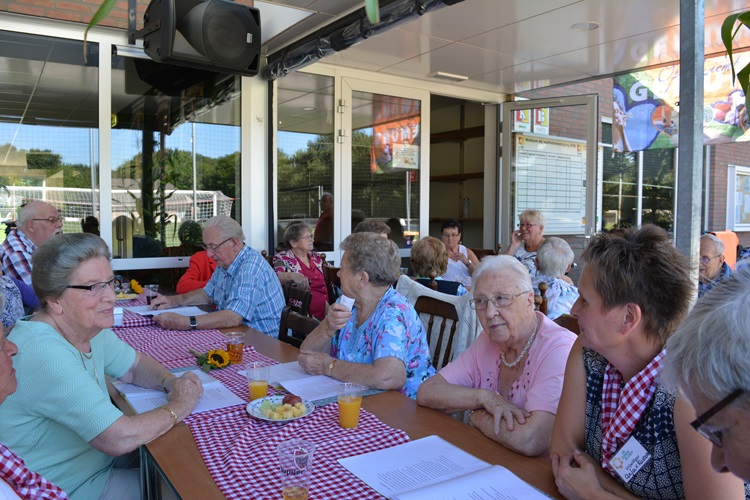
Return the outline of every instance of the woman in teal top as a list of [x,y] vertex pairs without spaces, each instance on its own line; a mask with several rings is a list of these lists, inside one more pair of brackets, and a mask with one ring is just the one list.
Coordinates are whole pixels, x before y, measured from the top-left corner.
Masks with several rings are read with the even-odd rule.
[[[32,282],[42,309],[28,321],[18,321],[9,338],[20,347],[13,363],[19,387],[0,407],[0,440],[27,462],[27,466],[61,487],[74,500],[104,498],[116,495],[120,498],[140,498],[139,471],[115,468],[115,457],[127,454],[164,433],[191,412],[203,392],[200,381],[190,374],[177,379],[155,360],[139,353],[118,339],[110,329],[114,321],[113,311],[115,303],[114,280],[108,247],[97,235],[83,233],[55,236],[36,249],[32,262]],[[106,386],[105,375],[145,387],[163,389],[168,392],[168,405],[136,416],[126,416],[111,403]]]

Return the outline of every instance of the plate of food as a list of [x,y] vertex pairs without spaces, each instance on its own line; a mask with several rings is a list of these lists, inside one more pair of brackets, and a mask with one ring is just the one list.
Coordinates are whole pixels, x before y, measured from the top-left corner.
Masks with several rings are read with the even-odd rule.
[[247,412],[252,416],[259,419],[272,422],[286,422],[307,416],[314,411],[315,406],[312,402],[304,401],[298,396],[292,394],[284,396],[273,396],[260,398],[252,401],[246,407]]
[[130,293],[118,292],[116,295],[116,300],[129,300],[136,299],[139,295],[135,293]]

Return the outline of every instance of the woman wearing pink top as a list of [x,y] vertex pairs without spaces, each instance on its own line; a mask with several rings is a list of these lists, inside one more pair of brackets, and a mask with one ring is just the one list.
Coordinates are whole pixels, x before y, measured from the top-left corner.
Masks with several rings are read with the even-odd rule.
[[562,388],[566,361],[576,336],[534,310],[534,296],[528,269],[512,256],[496,256],[483,259],[474,273],[474,296],[471,303],[484,330],[472,345],[436,375],[422,383],[417,394],[417,403],[450,413],[472,409],[470,423],[492,439],[517,452],[531,457],[548,453],[553,424]]

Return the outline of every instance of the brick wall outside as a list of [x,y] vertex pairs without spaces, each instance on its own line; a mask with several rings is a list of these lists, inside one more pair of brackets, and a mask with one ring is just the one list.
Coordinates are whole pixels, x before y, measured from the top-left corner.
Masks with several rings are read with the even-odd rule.
[[[75,22],[87,24],[101,4],[102,0],[81,1],[71,0],[0,0],[0,12],[7,12],[45,18]],[[100,23],[101,26],[113,27],[127,29],[128,25],[128,12],[129,4],[127,0],[117,2],[105,20]],[[136,0],[136,25],[138,29],[142,28],[143,22],[143,15],[149,3],[149,0]],[[253,0],[234,0],[247,6],[253,6]]]

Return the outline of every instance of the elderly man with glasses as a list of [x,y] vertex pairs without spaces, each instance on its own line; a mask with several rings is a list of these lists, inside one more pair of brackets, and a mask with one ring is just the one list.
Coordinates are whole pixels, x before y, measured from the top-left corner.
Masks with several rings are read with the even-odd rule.
[[0,260],[4,274],[12,277],[31,285],[31,257],[37,247],[52,237],[62,234],[62,219],[54,206],[42,201],[33,201],[21,207],[18,212],[17,227],[12,230],[0,247]]
[[243,324],[276,338],[282,309],[285,304],[281,285],[274,271],[260,254],[246,245],[242,227],[234,220],[221,214],[208,220],[203,231],[203,245],[208,255],[216,262],[217,268],[204,288],[173,296],[158,295],[152,302],[152,309],[165,309],[182,306],[212,304],[216,305],[216,311],[200,316],[186,316],[170,312],[155,316],[153,320],[165,329],[186,330],[208,329],[234,327]]
[[699,299],[717,283],[730,275],[731,269],[725,261],[724,252],[724,244],[719,238],[712,234],[705,234],[701,236],[700,243],[699,280]]

